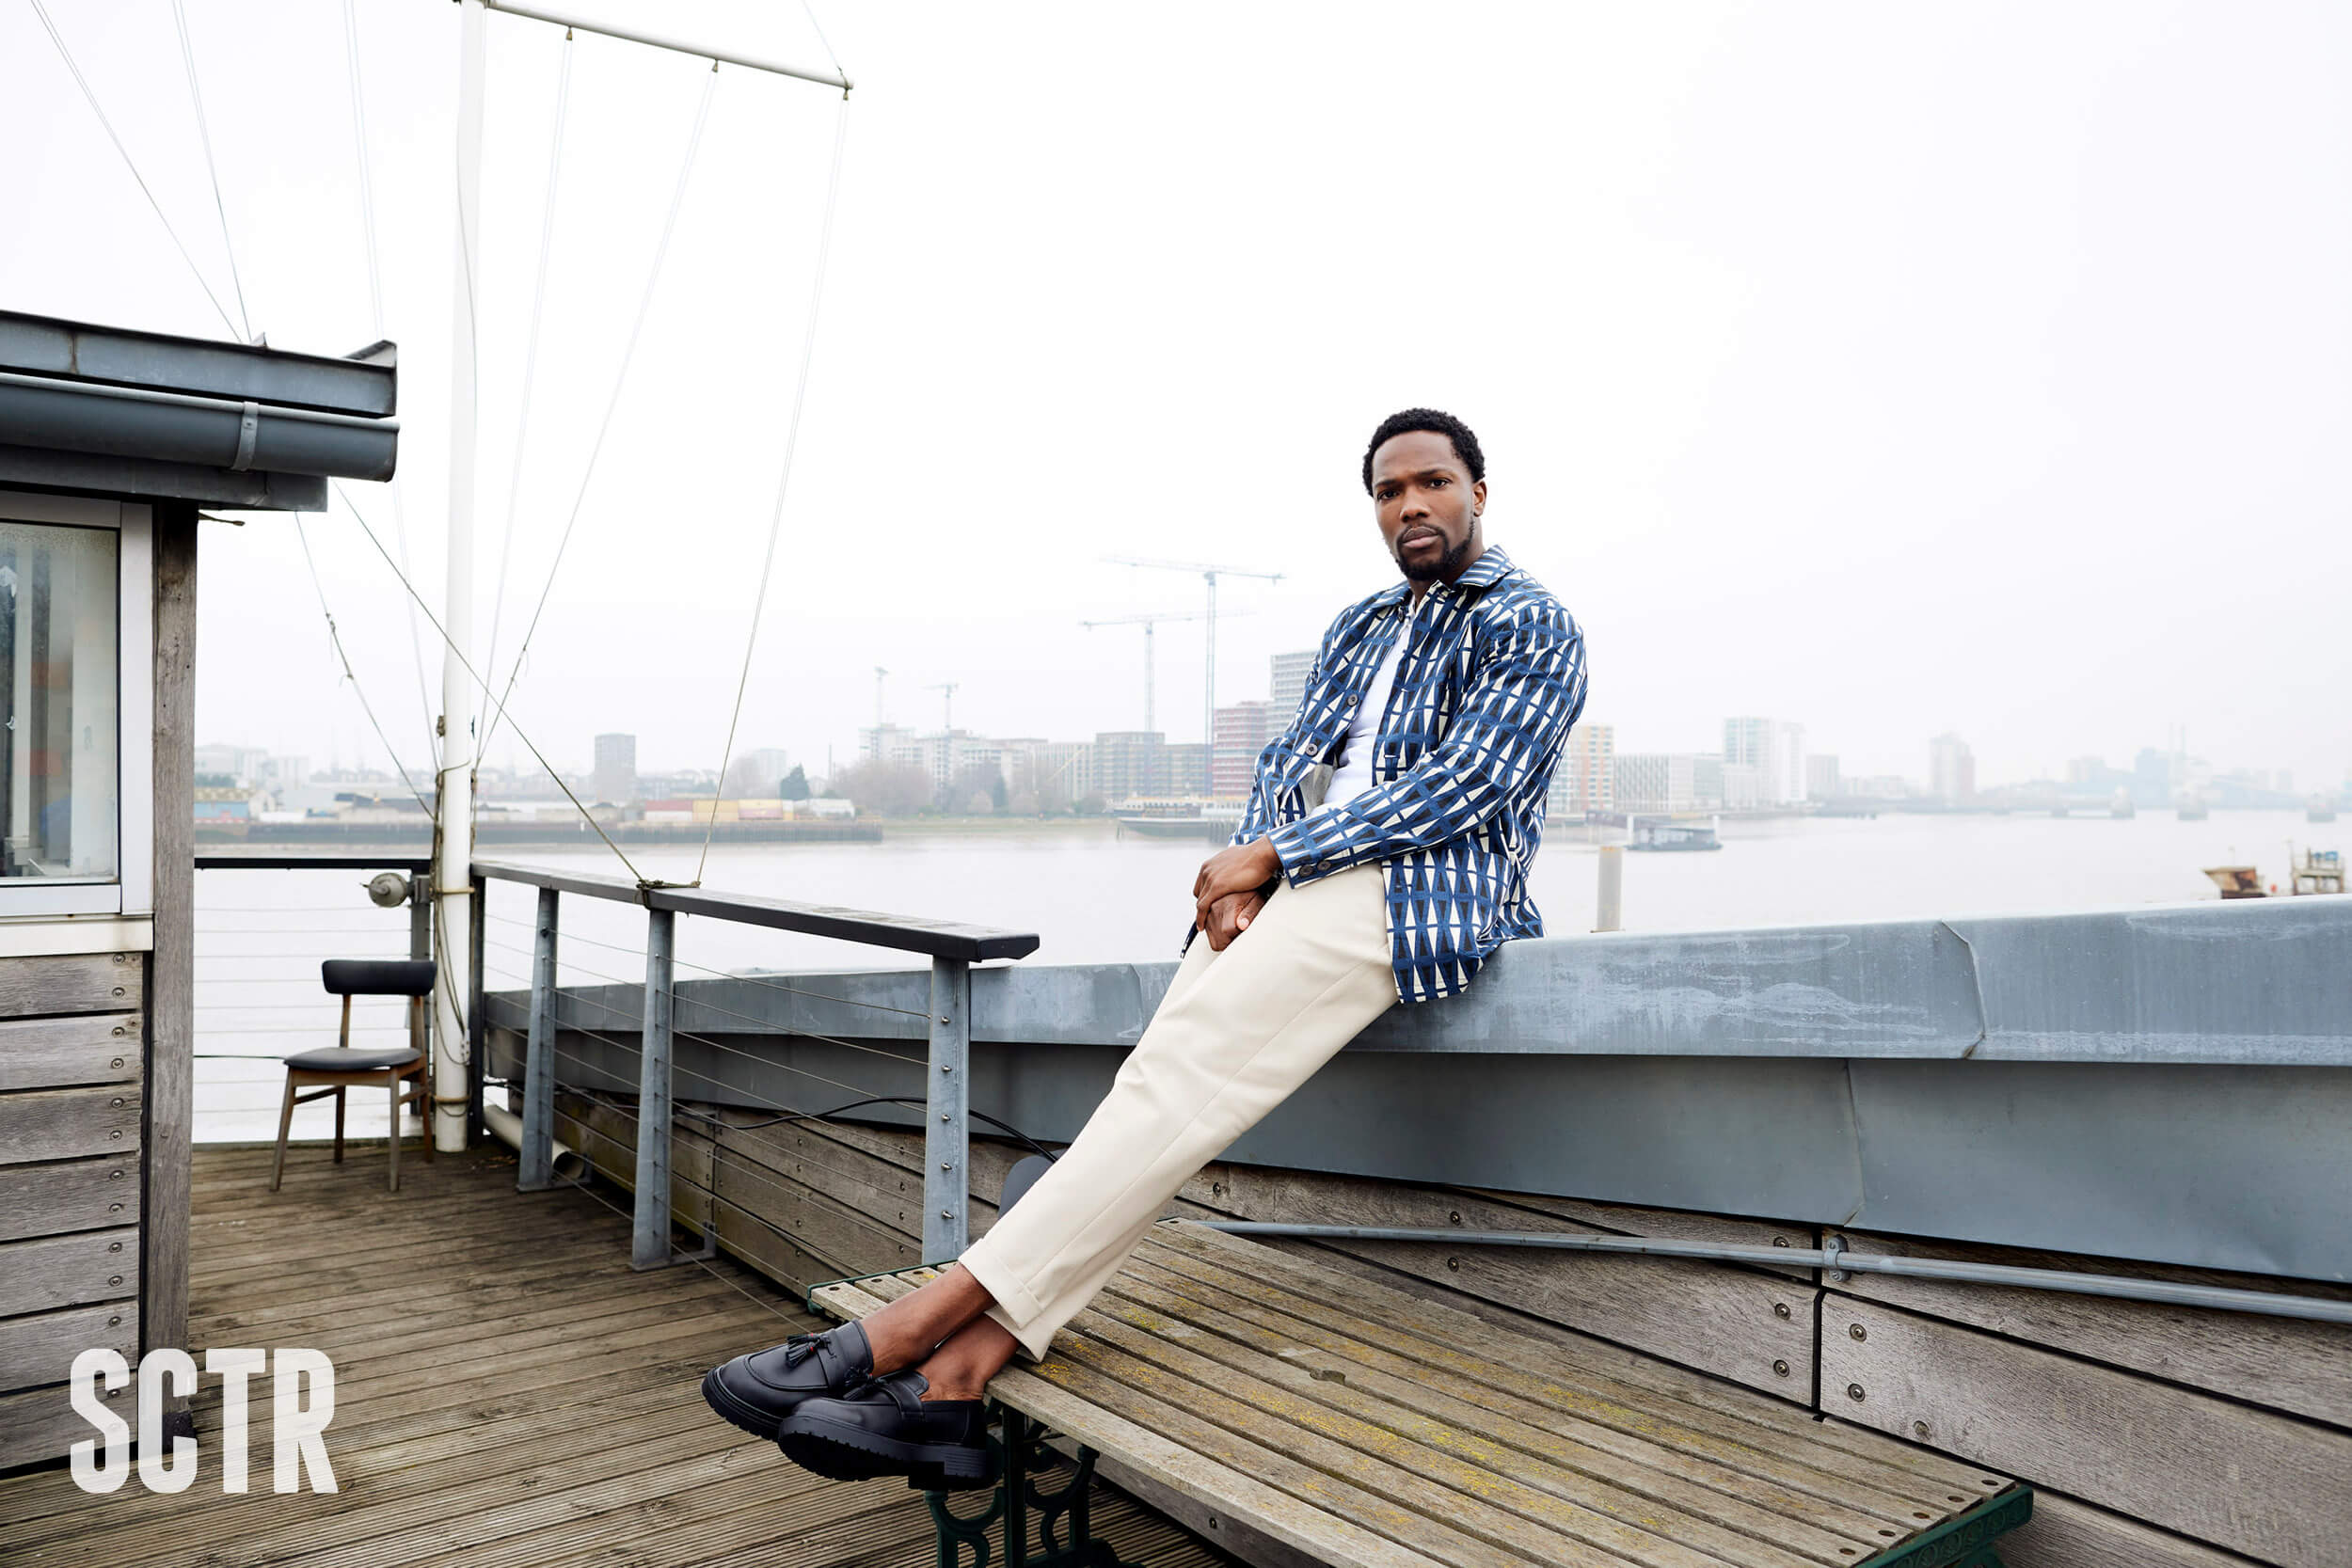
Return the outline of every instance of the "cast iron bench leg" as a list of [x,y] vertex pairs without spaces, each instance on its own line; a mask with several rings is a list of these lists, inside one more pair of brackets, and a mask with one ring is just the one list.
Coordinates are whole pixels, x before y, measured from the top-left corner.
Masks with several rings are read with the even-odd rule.
[[[1089,1496],[1095,1451],[1081,1446],[1071,1480],[1055,1491],[1041,1490],[1037,1479],[1061,1457],[1046,1445],[1047,1428],[1014,1410],[992,1403],[997,1433],[991,1440],[1000,1453],[1000,1480],[985,1511],[966,1516],[955,1513],[945,1492],[931,1492],[928,1499],[936,1526],[939,1568],[991,1568],[990,1527],[1002,1520],[1006,1568],[1136,1568],[1122,1562],[1109,1544],[1091,1534]],[[1032,1547],[1029,1520],[1034,1511],[1037,1540]]]

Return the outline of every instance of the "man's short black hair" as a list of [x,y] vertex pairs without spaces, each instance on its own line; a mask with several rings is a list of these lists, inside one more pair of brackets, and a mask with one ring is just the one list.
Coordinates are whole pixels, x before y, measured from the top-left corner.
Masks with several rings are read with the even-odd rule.
[[1485,478],[1485,460],[1475,434],[1461,420],[1443,411],[1417,406],[1391,415],[1376,427],[1362,458],[1362,481],[1368,495],[1372,493],[1374,454],[1384,442],[1403,433],[1428,432],[1446,436],[1475,483]]

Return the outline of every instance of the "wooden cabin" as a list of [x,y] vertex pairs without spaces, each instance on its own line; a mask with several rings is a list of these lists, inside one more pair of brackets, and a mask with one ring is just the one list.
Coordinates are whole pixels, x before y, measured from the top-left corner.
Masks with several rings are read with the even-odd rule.
[[[330,479],[388,480],[397,452],[395,351],[387,342],[341,359],[0,312],[0,1469],[57,1459],[90,1427],[70,1408],[64,1382],[81,1350],[111,1346],[134,1363],[150,1348],[186,1345],[191,1154],[195,655],[199,510],[325,511]],[[187,1429],[184,1400],[167,1420],[167,1434]]]

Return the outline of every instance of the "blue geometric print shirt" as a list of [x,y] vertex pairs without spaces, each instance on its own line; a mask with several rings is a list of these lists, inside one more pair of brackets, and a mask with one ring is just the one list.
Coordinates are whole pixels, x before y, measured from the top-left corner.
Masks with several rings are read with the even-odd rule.
[[[1581,630],[1556,600],[1499,548],[1489,548],[1453,584],[1432,583],[1421,617],[1412,617],[1408,584],[1401,581],[1343,610],[1326,633],[1295,716],[1258,759],[1250,800],[1232,844],[1270,836],[1288,884],[1295,887],[1370,861],[1383,863],[1398,998],[1408,1003],[1456,995],[1502,942],[1542,934],[1541,917],[1527,895],[1549,781],[1586,697],[1586,661]],[[1411,630],[1374,745],[1372,785],[1346,801],[1308,810],[1304,792],[1316,768],[1337,763],[1352,719],[1391,644],[1409,623]]]

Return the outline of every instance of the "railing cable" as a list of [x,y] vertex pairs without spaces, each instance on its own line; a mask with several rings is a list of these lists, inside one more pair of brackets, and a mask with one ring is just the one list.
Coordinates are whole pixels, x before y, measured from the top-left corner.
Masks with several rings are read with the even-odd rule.
[[516,522],[516,504],[527,449],[536,370],[568,114],[568,102],[574,55],[572,29],[566,28],[562,48],[540,241],[516,435],[505,503],[504,531],[493,600],[493,615],[483,665],[494,671]]
[[578,522],[615,413],[628,383],[628,372],[660,277],[680,209],[691,180],[718,78],[715,65],[706,80],[670,204],[622,359],[567,517],[540,594],[482,742],[475,749],[478,754],[485,751],[519,674]]
[[[408,596],[421,608],[448,650],[485,696],[489,695],[487,683],[456,645],[444,626],[391,556],[342,484],[336,481],[333,487],[375,549],[392,570]],[[646,884],[644,876],[556,770],[517,721],[515,726],[518,737],[599,838],[614,853],[640,886]],[[502,716],[505,705],[501,700],[495,703],[494,717]]]
[[[767,543],[720,766],[718,790],[723,793],[747,686],[782,525],[815,345],[835,215],[850,100],[846,91],[836,112],[833,151],[803,348]],[[716,797],[692,883],[700,886],[718,820]]]
[[252,329],[231,238],[202,99],[183,0],[172,0],[178,36],[187,76],[193,107],[221,229],[225,254],[229,262],[245,341],[252,341]]
[[[373,327],[379,341],[386,336],[379,245],[373,195],[372,160],[364,104],[364,79],[355,0],[342,0],[349,96],[352,107],[358,198],[363,226]],[[414,608],[406,615],[424,731],[428,736],[433,736],[435,712],[426,677]],[[395,536],[403,573],[409,571],[408,531],[405,525],[405,494],[400,474],[396,470],[389,485],[394,516]]]
[[301,517],[297,513],[294,518],[297,538],[320,604],[334,653],[371,725],[407,789],[424,810],[428,822],[438,823],[434,806],[421,794],[385,731],[352,666],[347,652],[341,641],[339,628],[330,609]]
[[41,0],[28,0],[61,59],[178,251],[232,337],[238,332],[236,325],[195,261],[133,159]]

